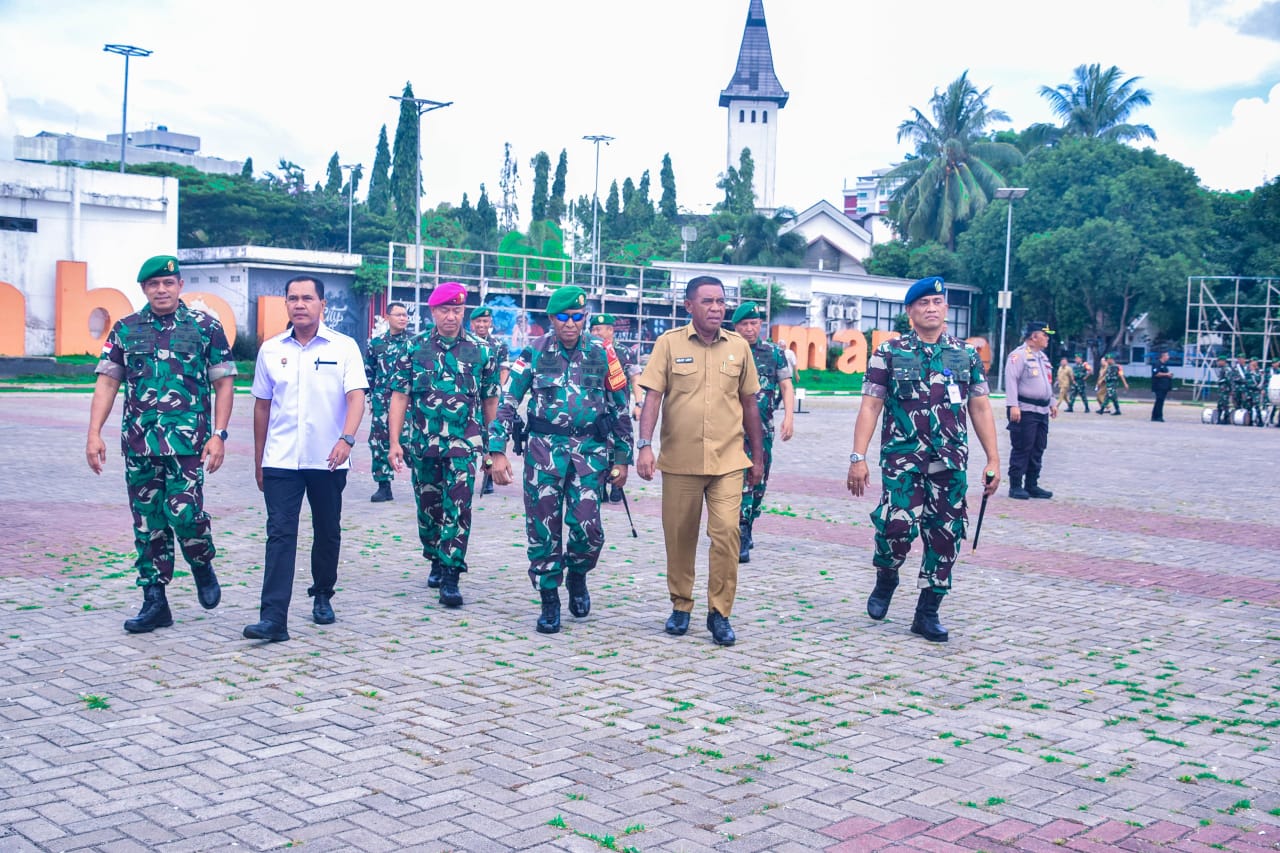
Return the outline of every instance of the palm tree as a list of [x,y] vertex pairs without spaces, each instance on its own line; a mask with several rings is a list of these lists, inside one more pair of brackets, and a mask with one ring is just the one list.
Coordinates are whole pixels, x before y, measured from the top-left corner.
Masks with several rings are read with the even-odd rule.
[[1121,81],[1122,72],[1115,65],[1103,71],[1099,63],[1080,66],[1075,69],[1073,84],[1061,84],[1055,88],[1040,86],[1040,93],[1049,103],[1053,111],[1062,121],[1061,133],[1065,136],[1097,137],[1120,142],[1142,139],[1156,140],[1156,134],[1149,125],[1128,123],[1129,116],[1138,108],[1150,105],[1151,94],[1148,90],[1135,87],[1141,77],[1134,77]]
[[914,117],[899,124],[897,140],[912,139],[916,152],[881,178],[882,185],[897,186],[891,197],[891,215],[899,231],[907,240],[936,241],[954,251],[957,234],[989,203],[996,189],[1005,185],[1003,172],[1023,161],[1016,146],[987,138],[988,124],[1009,120],[1005,112],[988,108],[986,100],[991,89],[979,92],[968,79],[966,71],[942,92],[935,90],[930,102],[932,121],[913,106]]

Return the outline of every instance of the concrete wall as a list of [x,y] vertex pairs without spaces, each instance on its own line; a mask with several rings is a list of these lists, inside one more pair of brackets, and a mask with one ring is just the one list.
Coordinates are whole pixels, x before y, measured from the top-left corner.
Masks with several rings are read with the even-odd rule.
[[107,287],[119,290],[136,309],[146,302],[135,280],[140,263],[149,256],[176,252],[177,240],[178,181],[172,179],[0,160],[0,216],[36,219],[36,232],[0,230],[0,280],[14,286],[26,299],[25,342],[27,355],[49,355],[54,352],[56,315],[56,266],[59,261],[81,261],[88,265],[88,289]]

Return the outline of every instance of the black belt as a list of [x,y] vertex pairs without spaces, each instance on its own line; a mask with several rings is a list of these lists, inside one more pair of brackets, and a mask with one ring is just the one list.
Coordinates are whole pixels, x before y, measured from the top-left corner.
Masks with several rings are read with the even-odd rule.
[[1030,398],[1019,395],[1017,399],[1019,403],[1041,407],[1050,407],[1052,402],[1049,398],[1040,399]]
[[595,434],[594,426],[577,429],[569,426],[557,424],[542,418],[530,415],[528,419],[528,431],[533,434],[552,435],[566,437],[584,437]]

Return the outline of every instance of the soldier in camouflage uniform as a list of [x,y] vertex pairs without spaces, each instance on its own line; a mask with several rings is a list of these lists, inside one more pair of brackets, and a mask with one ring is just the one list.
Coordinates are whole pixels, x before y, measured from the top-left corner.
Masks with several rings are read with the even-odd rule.
[[961,340],[945,334],[947,304],[943,280],[936,277],[919,280],[908,289],[904,302],[914,330],[900,338],[882,343],[869,361],[855,431],[847,485],[854,497],[863,495],[871,476],[864,456],[883,412],[880,459],[884,492],[871,517],[877,534],[873,562],[878,572],[875,587],[866,605],[872,619],[884,619],[913,539],[919,534],[925,548],[918,584],[920,591],[911,631],[933,642],[945,642],[949,635],[937,618],[942,597],[951,588],[952,570],[965,534],[968,449],[966,410],[987,456],[984,494],[993,495],[1000,484],[997,436],[989,398],[989,389],[978,354]]
[[1077,354],[1075,358],[1075,362],[1071,365],[1072,381],[1069,397],[1067,401],[1067,412],[1073,412],[1075,400],[1079,398],[1083,404],[1085,413],[1089,412],[1087,385],[1086,381],[1092,372],[1091,366],[1085,362],[1081,355]]
[[[528,433],[524,469],[524,497],[530,578],[541,597],[541,613],[535,626],[539,633],[556,633],[561,629],[559,587],[566,570],[570,612],[578,619],[587,616],[591,607],[586,574],[595,567],[605,538],[599,507],[606,481],[622,487],[632,460],[632,429],[627,403],[627,379],[620,363],[599,338],[581,332],[585,324],[585,293],[575,286],[557,288],[546,306],[553,332],[535,339],[517,356],[495,420],[490,425],[488,444],[494,480],[500,485],[512,483],[512,468],[505,454],[507,439],[513,434],[520,404],[528,396]],[[563,526],[570,528],[566,543],[563,536]]]
[[1245,410],[1250,413],[1249,424],[1259,427],[1265,427],[1265,422],[1263,411],[1263,401],[1266,393],[1265,378],[1258,361],[1254,359],[1249,361],[1244,383]]
[[1215,367],[1217,384],[1216,423],[1231,425],[1231,407],[1233,387],[1232,371],[1224,357],[1218,357],[1215,362]]
[[[626,394],[629,407],[631,402],[636,396],[636,381],[640,371],[632,352],[628,347],[616,344],[614,338],[616,318],[608,313],[598,313],[590,318],[590,331],[592,335],[602,340],[608,350],[613,353],[620,365],[627,381]],[[608,500],[612,503],[620,503],[623,499],[622,487],[610,482],[608,490]]]
[[210,610],[219,604],[221,592],[212,564],[215,554],[209,517],[203,506],[203,479],[222,465],[233,400],[233,383],[236,370],[226,335],[217,319],[189,308],[179,299],[183,286],[177,258],[157,255],[143,264],[137,277],[149,303],[143,309],[120,320],[111,328],[98,366],[86,446],[87,464],[99,475],[106,462],[106,449],[100,433],[111,411],[118,388],[126,386],[121,439],[127,486],[134,526],[138,584],[144,591],[144,603],[138,615],[123,624],[128,633],[145,633],[174,624],[165,591],[174,574],[174,539],[191,568],[201,606]]
[[369,437],[373,479],[378,485],[377,490],[370,498],[370,502],[386,502],[394,499],[391,489],[394,472],[388,460],[390,445],[390,434],[388,420],[390,401],[392,392],[391,381],[397,363],[413,338],[407,331],[409,316],[406,306],[398,301],[387,304],[387,333],[369,340],[365,356],[365,373],[370,384],[369,395],[371,414]]
[[[427,586],[440,589],[439,602],[449,608],[463,605],[458,576],[467,570],[466,557],[478,454],[482,452],[486,424],[495,416],[500,391],[496,358],[488,345],[462,328],[467,290],[460,284],[446,281],[433,290],[428,300],[434,326],[415,337],[396,367],[390,413],[391,445],[389,457],[397,472],[407,463],[412,466],[420,540],[432,568]],[[402,435],[408,413],[407,434]],[[400,442],[404,437],[408,454]]]
[[1105,358],[1103,370],[1102,368],[1097,385],[1098,390],[1105,388],[1105,394],[1097,411],[1099,415],[1103,415],[1108,405],[1112,405],[1114,409],[1112,415],[1117,416],[1121,415],[1118,399],[1118,388],[1122,384],[1126,390],[1130,390],[1122,368],[1116,364],[1114,354],[1108,353]]
[[[750,551],[754,544],[752,532],[754,520],[759,516],[771,468],[774,437],[774,415],[780,406],[784,412],[780,436],[784,442],[790,440],[794,433],[794,394],[791,368],[781,347],[761,337],[763,316],[754,302],[743,302],[732,315],[734,330],[744,338],[750,346],[757,370],[760,387],[756,397],[763,433],[764,475],[754,487],[744,483],[739,523],[740,529],[739,563],[750,563]],[[743,445],[749,459],[752,454],[749,442]]]
[[[500,386],[505,387],[510,370],[510,357],[508,345],[500,338],[492,334],[493,322],[492,309],[488,306],[480,306],[472,310],[470,318],[471,333],[490,346],[494,352],[498,367]],[[493,494],[493,484],[491,473],[486,469],[483,476],[481,494]]]

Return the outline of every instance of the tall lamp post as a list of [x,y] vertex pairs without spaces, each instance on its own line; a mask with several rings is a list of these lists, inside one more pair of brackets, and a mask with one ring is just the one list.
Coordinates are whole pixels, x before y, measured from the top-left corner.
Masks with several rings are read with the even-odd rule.
[[1001,324],[998,368],[1000,372],[999,389],[1002,393],[1005,389],[1004,361],[1006,340],[1007,313],[1011,305],[1011,293],[1009,287],[1009,281],[1011,246],[1011,233],[1013,202],[1025,196],[1028,192],[1027,188],[1002,187],[995,190],[995,198],[1009,201],[1008,208],[1006,238],[1006,249],[1003,288],[999,296],[999,306],[1001,310]]
[[362,164],[341,164],[340,169],[348,171],[348,215],[347,254],[352,254],[352,221],[354,178],[356,171],[361,169]]
[[125,61],[124,86],[122,114],[121,146],[119,168],[120,173],[125,172],[127,133],[127,111],[129,64],[130,57],[146,57],[152,54],[152,51],[134,46],[121,44],[106,44],[103,51],[113,53],[124,56]]
[[592,256],[592,290],[595,291],[598,286],[602,293],[602,275],[599,262],[598,204],[599,163],[600,159],[600,142],[607,144],[615,139],[606,135],[587,135],[582,138],[595,144],[595,184],[593,192]]
[[415,318],[419,316],[421,299],[420,284],[422,261],[421,232],[421,170],[422,150],[421,119],[425,113],[450,106],[454,102],[438,102],[433,100],[392,95],[390,99],[403,103],[407,102],[415,105],[417,112],[417,135],[418,151],[415,166],[415,219],[414,223],[415,241],[414,273],[415,293]]

